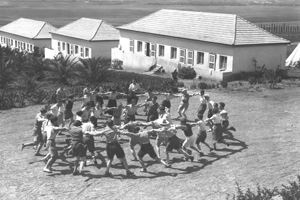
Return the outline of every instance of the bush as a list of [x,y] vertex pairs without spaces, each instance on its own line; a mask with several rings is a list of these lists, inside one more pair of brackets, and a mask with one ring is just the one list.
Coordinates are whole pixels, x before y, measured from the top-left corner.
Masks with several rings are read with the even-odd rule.
[[182,82],[178,82],[177,85],[179,87],[184,87],[186,85]]
[[216,86],[217,85],[213,84],[210,86],[214,89]]
[[205,82],[201,82],[198,84],[198,88],[201,89],[207,89],[207,84]]
[[276,196],[280,198],[277,199],[300,199],[300,177],[298,174],[297,179],[297,181],[289,181],[289,185],[282,185],[283,189],[274,188],[272,189],[262,188],[258,185],[256,191],[252,191],[248,188],[244,193],[241,188],[237,183],[237,194],[232,196],[233,197],[227,196],[227,199],[238,200],[242,199],[245,200],[252,200],[259,199],[263,200],[268,199],[272,199]]
[[197,89],[197,84],[194,82],[193,82],[190,87],[190,89]]
[[228,82],[226,81],[220,81],[220,85],[224,88],[227,88],[228,84]]
[[179,78],[184,79],[194,79],[196,76],[197,75],[195,70],[190,66],[186,66],[188,67],[184,66],[183,67],[181,66],[179,67],[178,68],[178,74]]
[[248,82],[252,85],[257,83],[257,81],[255,77],[249,77],[248,80]]

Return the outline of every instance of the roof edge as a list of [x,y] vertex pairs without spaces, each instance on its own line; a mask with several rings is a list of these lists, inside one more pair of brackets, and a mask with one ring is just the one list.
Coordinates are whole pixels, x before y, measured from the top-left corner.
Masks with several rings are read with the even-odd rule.
[[103,20],[101,20],[101,22],[98,26],[97,30],[95,31],[94,36],[88,41],[92,41],[94,39],[98,32],[103,22]]
[[[283,41],[282,43],[291,43],[289,40],[285,39],[274,34],[266,30],[251,22],[247,20],[240,16],[236,16],[238,17],[242,20],[248,23],[264,32],[278,39],[284,40]],[[281,43],[276,43],[279,44]]]
[[32,39],[36,38],[45,26],[46,24],[46,22],[44,22],[44,24],[38,32]]
[[234,20],[234,24],[235,22],[234,27],[234,33],[233,44],[231,45],[235,45],[236,39],[237,25],[237,17],[239,16],[235,15]]

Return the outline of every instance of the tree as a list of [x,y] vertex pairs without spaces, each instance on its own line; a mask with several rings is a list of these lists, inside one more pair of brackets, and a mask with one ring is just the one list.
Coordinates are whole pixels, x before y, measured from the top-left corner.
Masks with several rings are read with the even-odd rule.
[[8,85],[9,84],[15,81],[15,74],[12,67],[12,63],[11,60],[4,58],[3,57],[0,61],[0,88],[2,89],[6,89]]
[[45,77],[45,72],[49,71],[50,69],[50,68],[47,61],[42,57],[38,57],[31,55],[30,54],[24,71],[27,75],[31,77],[36,76],[36,78],[38,81],[44,79]]
[[75,79],[76,75],[76,67],[78,63],[78,61],[76,61],[76,58],[71,58],[71,55],[65,56],[61,55],[63,54],[58,54],[58,55],[53,58],[55,59],[49,60],[47,61],[49,68],[49,72],[47,72],[48,78],[46,78],[57,83],[67,85],[71,83],[71,81]]
[[91,84],[98,83],[104,81],[107,76],[109,71],[107,70],[110,68],[111,64],[110,59],[99,57],[98,58],[92,57],[94,58],[84,59],[80,59],[80,64],[82,65],[78,65],[77,70],[77,72],[82,82]]

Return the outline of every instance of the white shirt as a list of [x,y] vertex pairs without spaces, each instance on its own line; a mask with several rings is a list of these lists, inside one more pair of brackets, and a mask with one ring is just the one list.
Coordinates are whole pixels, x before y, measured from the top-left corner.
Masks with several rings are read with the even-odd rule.
[[211,101],[207,101],[207,105],[208,109],[213,109],[214,102],[210,100]]
[[133,84],[132,82],[129,87],[129,90],[132,91],[136,91],[140,89],[140,87],[138,83]]
[[99,110],[96,106],[94,112],[93,110],[92,116],[96,117],[97,119],[100,118],[102,111],[102,110],[100,107]]
[[209,119],[211,120],[215,123],[213,124],[220,124],[221,122],[221,117],[219,113],[215,114]]
[[91,132],[94,131],[94,125],[92,123],[88,122],[87,123],[83,123],[82,126],[82,130],[85,135],[87,132]]
[[199,131],[205,131],[206,129],[205,124],[206,123],[202,120],[198,121],[197,123],[199,126]]

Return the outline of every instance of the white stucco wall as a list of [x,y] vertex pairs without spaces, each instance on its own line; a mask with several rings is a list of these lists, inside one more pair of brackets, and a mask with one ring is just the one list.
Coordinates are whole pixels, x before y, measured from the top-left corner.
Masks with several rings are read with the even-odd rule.
[[[112,41],[90,41],[74,38],[62,36],[60,35],[52,34],[52,40],[51,44],[53,51],[54,49],[55,54],[59,54],[58,47],[58,42],[60,42],[61,50],[63,54],[63,55],[67,55],[67,49],[66,47],[64,51],[62,47],[62,42],[64,42],[67,47],[67,43],[71,45],[73,45],[73,51],[74,56],[79,57],[81,57],[81,47],[83,47],[84,55],[83,57],[86,58],[85,52],[85,48],[89,48],[89,56],[87,57],[97,57],[101,56],[102,57],[111,58],[111,49],[118,46],[119,42],[118,40]],[[75,53],[75,45],[78,46],[78,53]]]
[[[170,72],[177,68],[179,64],[180,60],[180,49],[186,50],[186,55],[189,51],[193,51],[193,60],[192,65],[199,76],[206,70],[205,74],[211,74],[209,68],[209,56],[211,53],[216,55],[215,67],[214,71],[219,71],[219,63],[220,55],[227,56],[227,67],[226,72],[231,72],[233,64],[233,47],[224,45],[191,40],[185,39],[162,36],[144,33],[132,32],[133,31],[120,30],[120,42],[121,50],[125,53],[130,52],[130,40],[134,40],[134,53],[129,54],[132,55],[139,55],[141,58],[136,60],[132,61],[129,59],[123,60],[123,67],[126,69],[132,69],[137,68],[146,70],[149,66],[144,66],[145,62],[141,59],[142,58],[149,58],[145,54],[145,44],[147,43],[156,44],[156,64],[162,65],[166,72]],[[204,60],[203,64],[197,64],[197,52],[204,52]],[[171,57],[171,47],[177,48],[177,55],[175,59]],[[159,56],[159,45],[163,45],[165,50],[164,52],[164,56]],[[142,51],[138,52],[137,47],[138,40],[142,42]],[[210,77],[215,75],[209,75]],[[133,57],[130,59],[134,60]]]
[[272,69],[277,68],[278,64],[282,67],[286,66],[285,65],[287,46],[286,44],[275,44],[273,45],[267,45],[239,46],[235,46],[234,49],[234,54],[233,71],[234,73],[238,73],[241,71],[254,71],[255,68],[253,64],[253,58],[255,58],[258,66],[266,65],[264,66],[268,69]]

